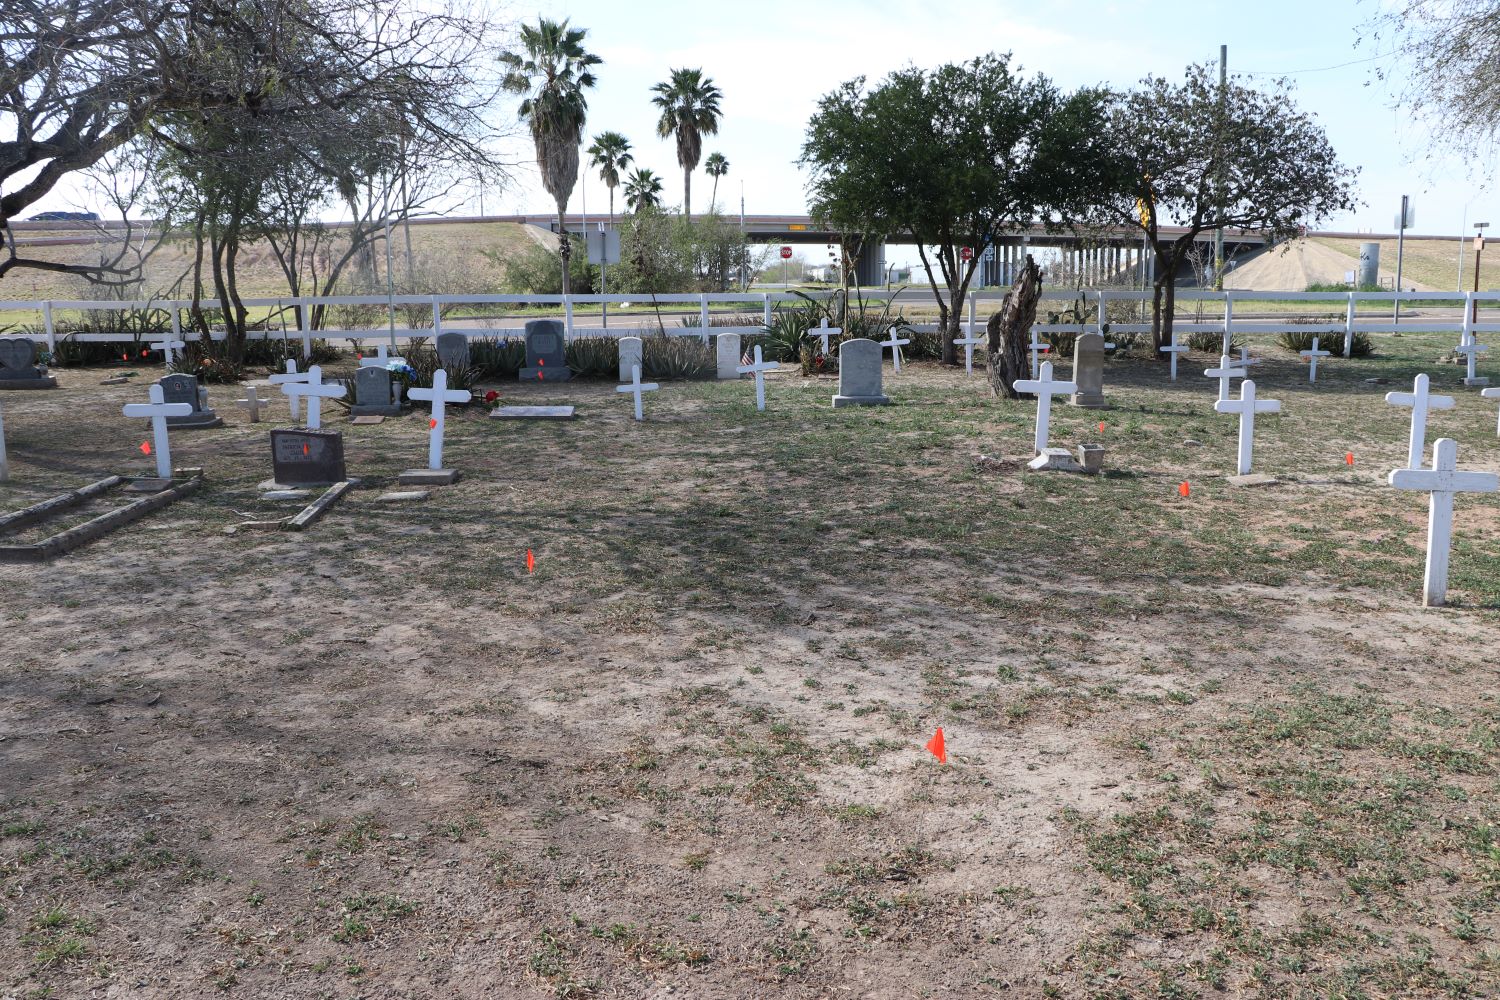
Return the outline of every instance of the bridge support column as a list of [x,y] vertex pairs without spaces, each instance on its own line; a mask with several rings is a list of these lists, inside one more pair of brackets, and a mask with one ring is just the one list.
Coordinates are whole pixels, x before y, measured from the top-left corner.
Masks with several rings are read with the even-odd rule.
[[858,285],[868,287],[883,287],[886,274],[886,247],[884,242],[866,241],[861,255],[856,263],[854,279]]

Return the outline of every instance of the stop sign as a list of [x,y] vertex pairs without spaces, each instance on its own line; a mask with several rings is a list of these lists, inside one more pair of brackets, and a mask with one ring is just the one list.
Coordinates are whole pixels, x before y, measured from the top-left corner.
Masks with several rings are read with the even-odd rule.
[[782,246],[780,249],[780,255],[782,259],[788,259],[792,257],[793,252],[791,246]]
[[960,255],[962,260],[966,262],[972,259],[973,255],[973,251],[971,247],[966,246],[961,249]]

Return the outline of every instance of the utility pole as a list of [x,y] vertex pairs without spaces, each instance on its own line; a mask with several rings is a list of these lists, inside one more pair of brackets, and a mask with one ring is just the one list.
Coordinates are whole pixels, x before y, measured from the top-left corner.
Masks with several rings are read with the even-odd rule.
[[[1476,234],[1474,240],[1475,254],[1476,254],[1473,285],[1473,290],[1476,294],[1479,290],[1480,264],[1484,243],[1483,229],[1488,227],[1489,223],[1475,223]],[[1471,309],[1470,318],[1471,324],[1477,323],[1477,300],[1471,300]]]
[[[1220,87],[1219,96],[1219,140],[1218,191],[1219,199],[1217,211],[1221,221],[1224,213],[1223,194],[1224,181],[1223,162],[1224,151],[1223,144],[1223,130],[1227,101],[1227,45],[1221,44],[1219,62]],[[1221,226],[1215,229],[1215,268],[1214,291],[1223,291],[1224,256],[1223,231]]]
[[1399,325],[1400,315],[1400,298],[1404,253],[1404,231],[1409,223],[1409,197],[1403,194],[1402,198],[1400,214],[1397,220],[1398,230],[1398,256],[1395,286],[1396,298],[1394,304],[1393,323]]

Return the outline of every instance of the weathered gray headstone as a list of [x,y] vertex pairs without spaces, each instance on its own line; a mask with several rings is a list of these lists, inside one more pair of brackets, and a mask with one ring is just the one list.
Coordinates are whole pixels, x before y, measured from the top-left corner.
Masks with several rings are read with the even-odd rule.
[[274,483],[279,487],[327,486],[347,479],[344,456],[342,433],[337,431],[297,429],[275,429],[270,432],[272,451]]
[[882,382],[883,360],[883,349],[881,344],[870,339],[859,338],[844,341],[839,344],[839,393],[831,398],[834,408],[858,405],[886,405],[891,402],[883,392]]
[[352,417],[375,416],[395,416],[401,412],[399,401],[399,386],[395,384],[390,371],[382,367],[368,366],[356,370],[354,377],[355,400],[350,410]]
[[515,406],[500,406],[490,412],[491,419],[514,420],[570,420],[575,418],[575,407],[571,405],[519,405]]
[[56,388],[56,377],[48,376],[46,368],[36,364],[38,349],[35,340],[25,337],[0,337],[0,389],[37,389]]
[[643,343],[640,337],[622,337],[618,343],[619,362],[618,366],[620,382],[627,382],[631,380],[633,366],[641,365],[644,375],[643,352]]
[[519,378],[523,381],[559,382],[569,380],[572,375],[566,364],[565,328],[562,322],[555,320],[531,320],[525,326],[526,364],[520,371]]
[[193,374],[173,373],[158,380],[165,403],[187,403],[193,407],[193,412],[187,416],[165,418],[169,426],[174,428],[197,429],[222,426],[222,420],[206,403],[206,392]]
[[1073,381],[1076,386],[1076,391],[1071,398],[1071,404],[1078,407],[1098,409],[1109,408],[1103,393],[1103,371],[1105,352],[1105,341],[1102,334],[1090,332],[1078,335],[1075,339]]
[[450,332],[441,334],[436,338],[435,347],[440,364],[447,368],[467,369],[471,363],[468,337],[464,334]]
[[739,333],[730,332],[717,334],[716,341],[717,380],[735,380],[741,377],[736,369],[742,360],[741,337]]

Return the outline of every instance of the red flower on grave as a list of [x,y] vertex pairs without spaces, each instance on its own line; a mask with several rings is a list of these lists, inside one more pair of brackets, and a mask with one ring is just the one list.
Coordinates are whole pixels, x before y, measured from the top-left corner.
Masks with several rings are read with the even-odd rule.
[[492,390],[486,393],[484,398],[487,403],[493,403],[499,399],[499,392]]

